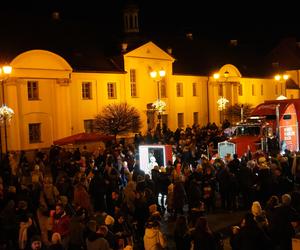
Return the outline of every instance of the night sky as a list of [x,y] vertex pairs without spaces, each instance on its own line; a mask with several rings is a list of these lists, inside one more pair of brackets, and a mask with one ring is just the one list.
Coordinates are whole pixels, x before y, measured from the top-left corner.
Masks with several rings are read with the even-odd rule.
[[[145,34],[149,33],[179,35],[192,32],[195,37],[214,40],[225,40],[236,39],[249,42],[254,44],[263,43],[267,46],[271,46],[282,37],[293,36],[300,39],[300,27],[292,5],[281,4],[277,6],[275,2],[269,6],[262,6],[262,1],[241,1],[237,3],[230,1],[219,3],[215,1],[199,1],[183,0],[171,1],[155,0],[149,1],[138,0],[134,1],[140,6],[140,31]],[[33,46],[39,47],[43,43],[56,39],[62,41],[66,39],[66,44],[71,40],[79,39],[76,45],[94,40],[99,43],[111,36],[119,37],[122,30],[122,9],[126,0],[78,1],[48,0],[32,1],[11,1],[1,3],[0,15],[1,29],[0,49],[12,50],[16,47],[27,49]],[[54,20],[51,14],[56,11],[60,14],[60,20]]]

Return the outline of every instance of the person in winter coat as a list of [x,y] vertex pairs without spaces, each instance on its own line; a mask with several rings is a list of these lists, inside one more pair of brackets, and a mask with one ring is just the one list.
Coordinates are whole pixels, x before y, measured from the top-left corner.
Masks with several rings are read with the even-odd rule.
[[167,210],[170,215],[173,216],[174,210],[174,198],[173,200],[174,194],[174,185],[172,182],[168,187],[167,202]]
[[183,208],[185,204],[186,198],[186,194],[184,186],[184,183],[181,177],[177,177],[174,184],[174,188],[173,192],[174,192],[173,196],[174,214],[174,218],[176,218],[177,214],[183,214]]
[[161,167],[160,169],[159,180],[159,192],[161,196],[160,199],[159,203],[163,212],[166,210],[165,202],[167,198],[168,191],[168,187],[170,184],[171,183],[169,177],[168,172],[167,174],[166,169],[165,167]]
[[160,224],[158,220],[154,219],[155,220],[150,219],[147,223],[145,231],[144,240],[144,249],[147,250],[160,250],[161,248],[165,248],[167,245],[167,241],[160,228]]
[[252,204],[251,211],[254,217],[254,219],[259,227],[265,231],[265,233],[268,233],[268,229],[269,223],[265,212],[262,208],[259,202],[258,201],[254,201]]
[[182,215],[178,217],[176,221],[174,233],[174,236],[176,247],[177,250],[190,250],[191,245],[190,242],[190,236],[187,224],[187,221],[184,215]]
[[192,249],[211,250],[216,250],[217,248],[217,244],[215,238],[208,225],[207,218],[205,217],[199,217],[196,222],[195,229],[191,232],[191,236],[192,242],[194,248]]
[[45,245],[49,245],[50,243],[48,239],[48,231],[50,228],[49,221],[50,211],[55,209],[55,205],[57,202],[59,198],[59,192],[55,186],[53,185],[53,181],[52,177],[48,176],[45,176],[42,189],[40,193],[39,202],[39,207],[37,212],[39,224],[41,232],[41,235],[42,241]]
[[272,244],[270,239],[265,233],[257,224],[252,213],[247,213],[244,218],[240,228],[239,232],[236,233],[234,238],[232,239],[231,240],[231,244],[236,247],[233,249],[246,250],[271,250],[272,248]]
[[270,228],[271,236],[272,238],[279,247],[280,245],[280,249],[287,250],[291,250],[292,248],[292,239],[295,235],[295,229],[293,225],[295,222],[299,222],[300,220],[300,216],[298,212],[291,206],[291,196],[288,194],[284,194],[281,198],[282,202],[283,203],[276,207],[275,206],[273,220],[271,221]]
[[86,241],[87,250],[111,250],[111,249],[108,242],[104,237],[99,231],[97,227],[97,222],[92,220],[88,222],[88,235]]
[[51,214],[51,218],[53,225],[52,233],[58,233],[60,234],[62,243],[65,248],[67,246],[69,242],[70,224],[70,218],[66,213],[64,210],[63,205],[58,203],[56,206],[55,211],[55,212]]
[[74,204],[79,205],[79,206],[84,208],[87,209],[88,213],[91,214],[92,214],[93,211],[91,202],[89,194],[87,189],[85,185],[86,179],[83,175],[80,179],[79,183],[75,186],[73,200]]
[[136,185],[134,181],[129,181],[127,185],[124,190],[124,201],[127,207],[129,215],[130,214],[134,214],[135,210],[135,206],[136,192]]
[[120,239],[121,237],[124,241],[124,245],[127,245],[132,243],[132,231],[124,215],[125,214],[120,213],[116,215],[116,220],[113,226],[113,233]]
[[31,240],[30,245],[30,250],[42,250],[47,249],[42,242],[42,240],[40,236],[38,235],[34,235]]
[[84,239],[85,223],[85,222],[88,213],[87,213],[86,209],[80,207],[76,209],[76,214],[72,217],[70,221],[69,246],[68,250],[80,250],[83,248],[81,247],[85,245]]
[[47,249],[50,250],[63,250],[65,249],[62,244],[61,239],[61,237],[59,233],[53,233],[52,236],[51,240],[51,244],[49,248]]

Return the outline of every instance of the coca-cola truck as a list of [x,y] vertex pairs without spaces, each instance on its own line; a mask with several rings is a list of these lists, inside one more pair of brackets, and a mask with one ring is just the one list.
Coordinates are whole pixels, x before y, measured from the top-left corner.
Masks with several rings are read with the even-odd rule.
[[262,150],[268,153],[284,152],[285,149],[292,151],[299,151],[299,129],[298,122],[300,118],[300,99],[288,99],[284,100],[270,100],[256,106],[251,113],[250,117],[246,121],[242,121],[231,128],[235,131],[232,136],[226,141],[218,143],[218,154],[222,157],[229,153],[232,154],[236,153],[240,157],[249,152],[254,152],[258,150]]

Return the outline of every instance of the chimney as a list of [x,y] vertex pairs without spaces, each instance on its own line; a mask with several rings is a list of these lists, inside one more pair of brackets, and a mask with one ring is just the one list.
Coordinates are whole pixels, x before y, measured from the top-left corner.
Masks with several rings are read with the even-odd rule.
[[129,44],[124,42],[121,44],[122,52],[126,52],[128,45]]
[[54,11],[53,13],[52,11],[52,19],[55,20],[60,20],[60,13],[58,11]]
[[193,40],[193,35],[190,31],[189,33],[186,33],[186,38],[190,40]]
[[238,40],[235,39],[231,39],[230,41],[230,45],[234,47],[238,45]]
[[172,53],[172,48],[170,47],[167,48],[167,53],[171,55]]

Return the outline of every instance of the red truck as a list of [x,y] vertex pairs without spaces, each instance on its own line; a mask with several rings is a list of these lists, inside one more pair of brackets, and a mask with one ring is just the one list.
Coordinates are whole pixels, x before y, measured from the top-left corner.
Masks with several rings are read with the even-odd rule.
[[229,153],[231,154],[236,153],[240,157],[250,150],[252,153],[258,150],[262,150],[266,152],[276,151],[276,146],[279,152],[287,149],[291,151],[299,151],[299,129],[298,122],[300,119],[300,99],[287,99],[285,100],[270,100],[256,106],[247,120],[239,123],[231,129],[235,130],[233,134],[227,141],[218,143],[218,154],[222,157]]

